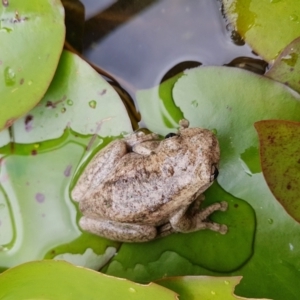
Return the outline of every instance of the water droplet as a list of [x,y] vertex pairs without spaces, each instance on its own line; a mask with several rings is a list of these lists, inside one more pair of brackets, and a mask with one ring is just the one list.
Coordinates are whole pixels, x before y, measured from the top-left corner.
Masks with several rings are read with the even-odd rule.
[[282,0],[270,0],[270,3],[277,3],[281,1]]
[[34,144],[34,148],[37,149],[40,147],[40,144]]
[[137,291],[135,289],[131,287],[130,289],[129,287],[129,291],[132,293],[135,293]]
[[225,280],[224,283],[227,285],[229,285],[229,281]]
[[269,224],[273,224],[274,220],[270,218],[269,217],[268,222]]
[[68,99],[67,102],[68,105],[71,106],[73,105],[73,101],[70,99]]
[[215,291],[211,291],[212,296],[213,295],[216,295],[216,292]]
[[294,22],[298,20],[298,16],[294,14],[291,14],[293,15],[289,15],[291,16],[289,17],[291,21],[295,21]]
[[94,109],[95,109],[97,104],[96,100],[92,100],[89,102],[89,106]]
[[5,83],[7,86],[12,86],[14,85],[16,81],[16,77],[15,73],[13,69],[9,67],[6,67],[4,71],[4,75]]
[[290,251],[293,251],[294,249],[294,245],[290,243],[289,242],[289,247]]
[[32,82],[33,83],[30,79],[27,84],[30,86],[31,84],[32,86]]
[[66,108],[64,107],[61,109],[61,113],[65,113],[66,112]]
[[194,107],[198,107],[198,102],[195,100],[194,99],[191,103],[192,106]]

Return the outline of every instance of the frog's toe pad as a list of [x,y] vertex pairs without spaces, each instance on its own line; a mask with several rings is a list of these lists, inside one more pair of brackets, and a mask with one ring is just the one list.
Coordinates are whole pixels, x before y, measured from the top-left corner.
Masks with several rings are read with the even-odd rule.
[[220,211],[226,211],[228,208],[228,203],[226,201],[222,201],[221,203],[220,201],[221,208],[220,206]]
[[220,226],[219,232],[224,235],[225,234],[228,232],[228,227],[226,225],[222,224]]

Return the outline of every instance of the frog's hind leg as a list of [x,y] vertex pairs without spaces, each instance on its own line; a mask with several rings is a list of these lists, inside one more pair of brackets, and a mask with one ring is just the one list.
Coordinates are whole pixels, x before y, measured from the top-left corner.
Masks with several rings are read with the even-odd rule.
[[123,223],[119,222],[102,219],[95,219],[87,217],[82,217],[79,222],[80,227],[84,230],[111,240],[122,242],[144,242],[152,240],[156,237],[157,231],[155,227],[148,225],[143,225],[127,223]]
[[207,221],[208,216],[214,212],[219,210],[220,211],[225,211],[228,206],[227,202],[218,202],[211,205],[202,210],[195,212],[194,206],[191,213],[186,207],[177,212],[170,220],[170,225],[166,224],[160,228],[160,235],[163,236],[173,232],[181,232],[185,233],[192,232],[204,229],[208,229],[225,234],[227,231],[227,226],[223,224],[214,223],[214,222]]

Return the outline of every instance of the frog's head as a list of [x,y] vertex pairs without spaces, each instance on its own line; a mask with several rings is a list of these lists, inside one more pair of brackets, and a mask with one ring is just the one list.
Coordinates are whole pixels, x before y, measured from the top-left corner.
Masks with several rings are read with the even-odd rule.
[[220,152],[219,143],[217,138],[215,134],[211,131],[207,129],[201,128],[195,127],[197,128],[189,128],[181,129],[178,134],[181,138],[182,142],[188,144],[188,148],[193,161],[197,169],[196,173],[205,181],[209,182],[211,184],[217,177],[219,173],[218,169],[220,157]]

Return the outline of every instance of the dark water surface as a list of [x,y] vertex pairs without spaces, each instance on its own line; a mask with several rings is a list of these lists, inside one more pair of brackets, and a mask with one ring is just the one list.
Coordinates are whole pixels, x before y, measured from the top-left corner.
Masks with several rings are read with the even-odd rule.
[[126,90],[133,94],[138,89],[149,88],[159,84],[167,72],[175,66],[183,62],[190,62],[186,66],[205,65],[222,65],[230,63],[234,59],[242,56],[257,58],[247,45],[238,46],[231,40],[231,32],[226,29],[226,22],[222,15],[220,2],[216,0],[142,0],[122,0],[118,1],[104,0],[99,1],[89,0],[80,0],[85,6],[85,27],[83,53],[86,58],[117,78]]

